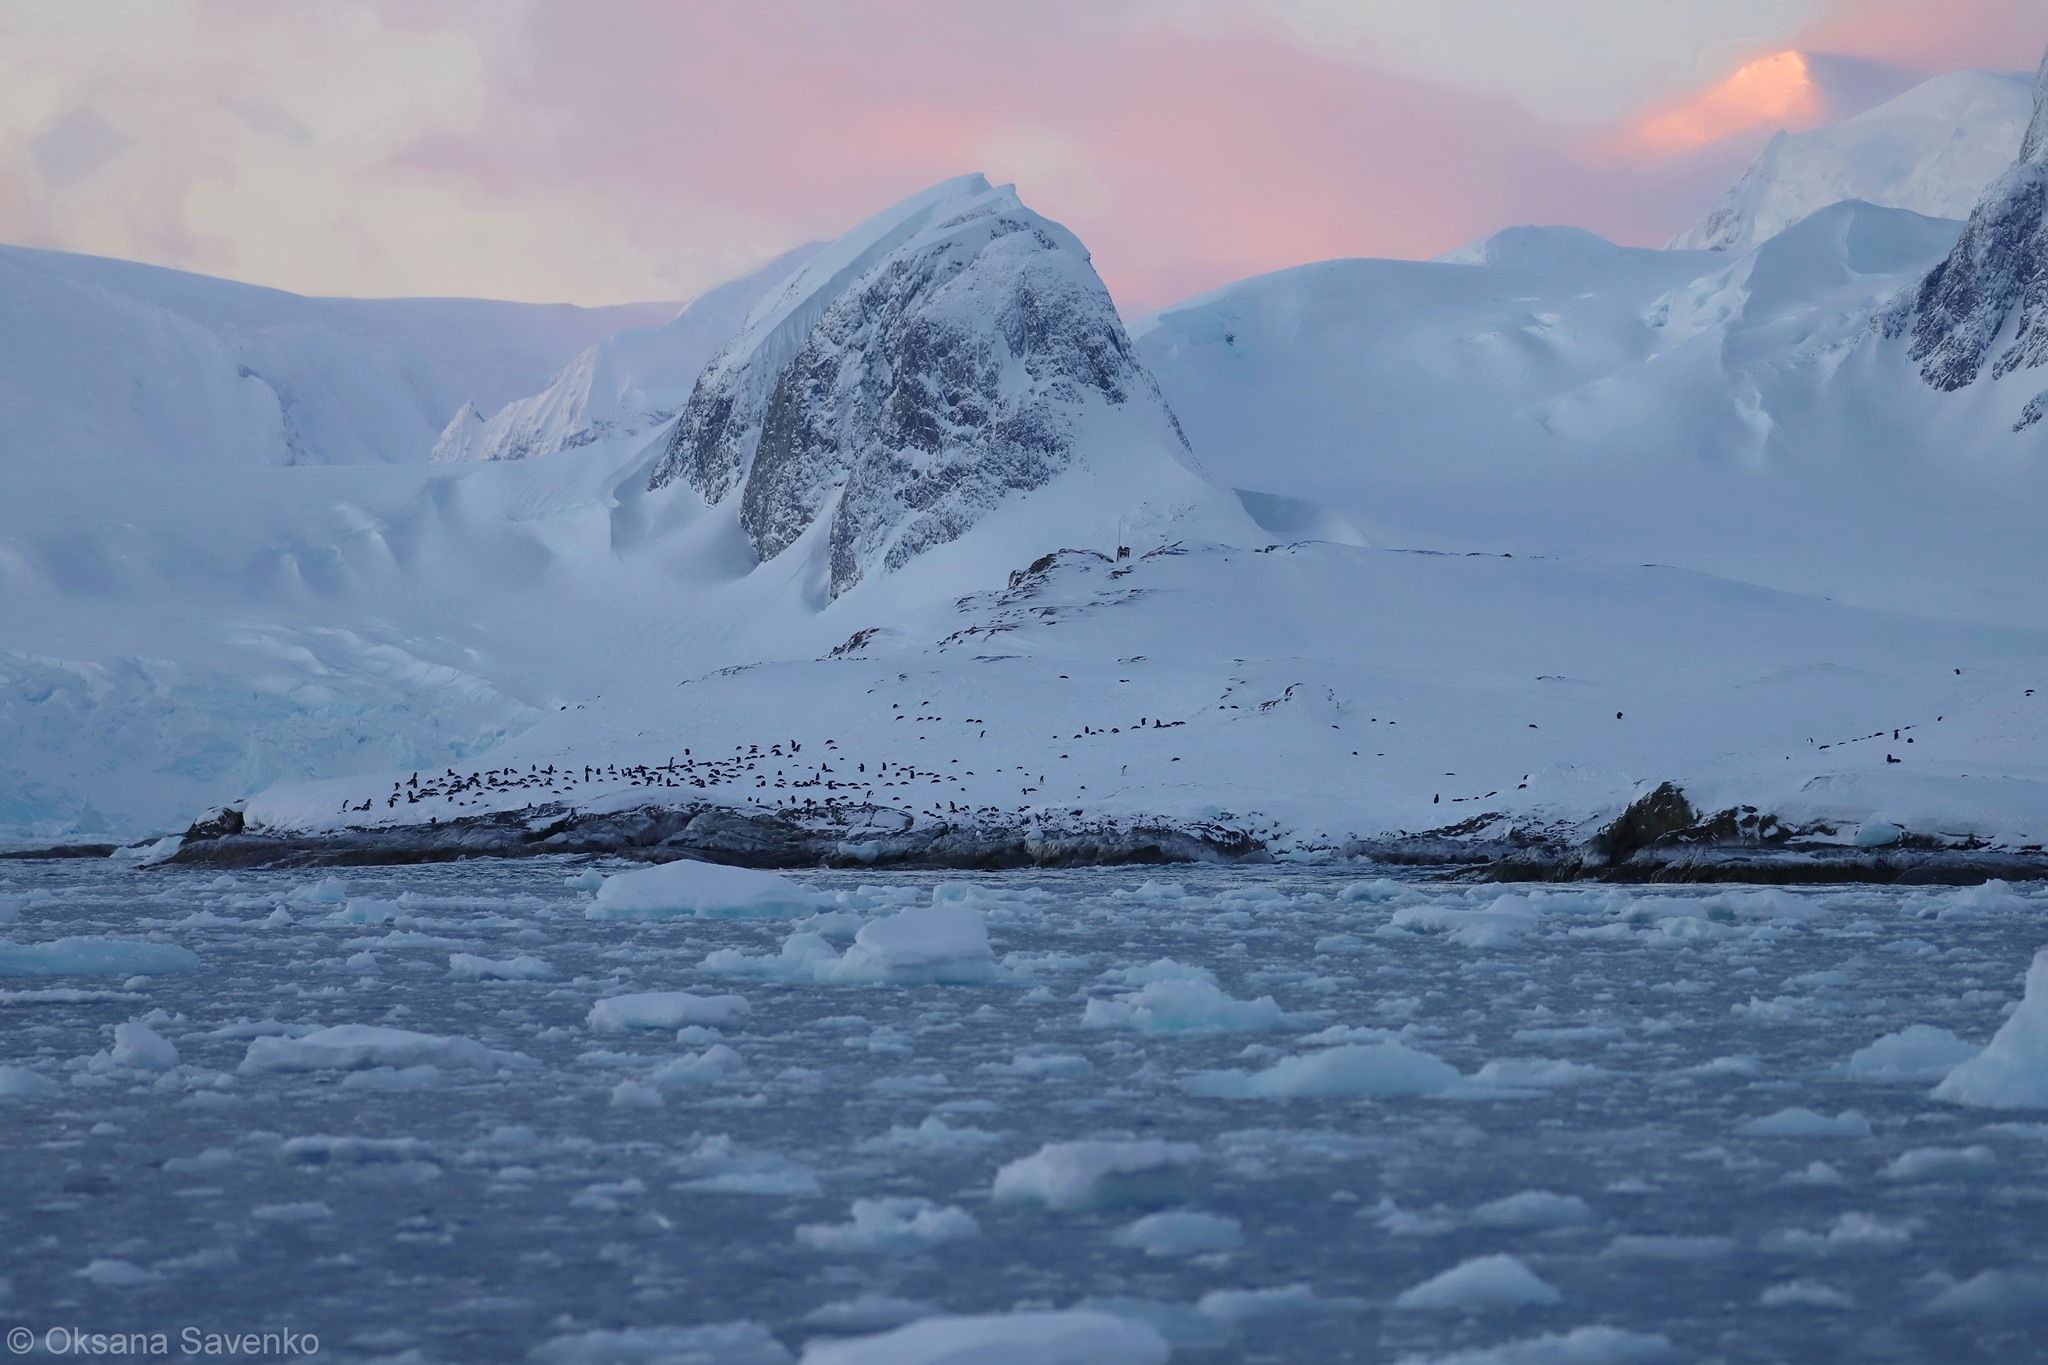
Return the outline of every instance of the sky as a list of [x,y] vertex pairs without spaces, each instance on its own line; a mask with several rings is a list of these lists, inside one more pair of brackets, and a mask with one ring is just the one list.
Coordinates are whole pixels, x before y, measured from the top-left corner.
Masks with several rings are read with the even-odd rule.
[[595,303],[687,298],[802,241],[829,236],[930,182],[980,169],[1080,234],[1124,310],[1137,313],[1252,273],[1338,256],[1427,257],[1512,223],[1572,223],[1633,244],[1656,245],[1691,223],[1777,127],[1814,127],[1943,69],[2031,70],[2048,38],[2042,0],[669,0],[0,0],[0,241],[138,259],[316,294],[476,296]]

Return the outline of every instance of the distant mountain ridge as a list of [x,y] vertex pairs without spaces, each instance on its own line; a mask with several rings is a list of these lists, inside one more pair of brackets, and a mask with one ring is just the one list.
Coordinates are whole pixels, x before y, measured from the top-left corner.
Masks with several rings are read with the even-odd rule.
[[14,247],[0,249],[0,459],[140,459],[178,465],[362,464],[421,461],[465,397],[496,404],[532,391],[576,351],[622,328],[640,325],[672,312],[672,305],[632,305],[593,309],[474,300],[317,298],[129,262]]
[[[1952,252],[1884,322],[1888,334],[1909,337],[1908,352],[1927,384],[1949,393],[1973,385],[1983,376],[1995,380],[2048,365],[2048,60],[2044,60],[2035,84],[2033,113],[2016,162],[1982,197]],[[2017,425],[2023,430],[2048,416],[2048,389],[2029,403]]]
[[2033,110],[2029,81],[2023,76],[1966,70],[1934,77],[1878,106],[1840,122],[1801,133],[1779,132],[1743,175],[1692,228],[1672,240],[1672,248],[1741,252],[1832,203],[1853,199],[1936,217],[1963,218],[1986,187],[2010,165]]
[[785,253],[761,268],[706,292],[659,326],[630,329],[606,337],[576,356],[542,391],[508,402],[487,418],[474,402],[466,403],[435,444],[431,457],[435,462],[508,460],[545,456],[603,439],[630,436],[655,428],[676,416],[707,360],[737,332],[758,300],[818,249],[815,243]]

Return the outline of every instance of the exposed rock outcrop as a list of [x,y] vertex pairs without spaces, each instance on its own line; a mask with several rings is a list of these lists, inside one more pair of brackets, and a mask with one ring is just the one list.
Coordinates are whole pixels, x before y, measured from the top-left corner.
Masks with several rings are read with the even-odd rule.
[[1075,236],[1020,204],[1013,190],[972,175],[937,186],[833,242],[758,308],[744,331],[701,373],[649,488],[685,480],[712,504],[737,496],[739,522],[758,557],[771,560],[824,522],[832,594],[959,537],[1008,498],[1044,487],[1082,458],[1090,425],[1113,413],[1115,458],[1168,468],[1188,459],[1185,439],[1152,380],[1139,363],[1112,302]]
[[2023,143],[2019,162],[1987,191],[1950,256],[1883,319],[1887,335],[1909,337],[1909,354],[1927,383],[1946,392],[1965,388],[1987,374],[1993,380],[2048,364],[2048,61],[2044,61],[2035,89],[2035,114]]

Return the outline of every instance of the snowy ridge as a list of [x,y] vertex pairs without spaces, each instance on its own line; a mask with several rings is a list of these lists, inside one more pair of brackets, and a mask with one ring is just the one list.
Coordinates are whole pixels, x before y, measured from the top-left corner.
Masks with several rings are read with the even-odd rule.
[[661,326],[619,331],[580,353],[543,391],[510,402],[486,420],[473,403],[466,403],[436,443],[431,458],[436,462],[508,460],[547,455],[610,437],[628,437],[651,429],[676,416],[707,360],[737,332],[757,301],[816,250],[814,244],[788,252],[758,270],[709,291]]
[[1989,184],[2010,166],[2034,110],[2029,85],[2023,77],[1976,71],[1939,75],[1875,108],[1830,126],[1796,134],[1780,131],[1736,184],[1723,194],[1696,226],[1671,241],[1673,249],[1742,252],[1837,201],[1858,200],[1939,218],[1964,218]]
[[421,461],[466,395],[494,405],[531,391],[577,350],[617,330],[653,320],[665,311],[661,304],[595,309],[479,301],[320,299],[126,262],[8,247],[0,249],[0,316],[6,317],[0,367],[0,460],[139,460],[178,465],[353,464]]

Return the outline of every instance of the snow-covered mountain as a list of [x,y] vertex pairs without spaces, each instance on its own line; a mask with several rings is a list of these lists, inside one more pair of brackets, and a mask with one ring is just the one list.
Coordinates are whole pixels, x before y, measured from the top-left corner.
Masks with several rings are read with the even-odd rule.
[[632,436],[668,422],[682,406],[705,363],[737,332],[756,303],[817,249],[814,243],[788,252],[755,271],[706,292],[662,325],[618,331],[580,353],[541,391],[506,403],[487,419],[474,401],[465,403],[437,440],[431,456],[436,462],[519,459],[547,455],[609,437]]
[[1003,840],[1004,858],[1167,826],[1240,847],[1308,850],[1420,831],[1496,841],[1591,829],[1668,780],[1702,812],[1842,833],[1892,824],[1925,841],[2048,843],[2048,608],[2041,603],[2048,468],[1992,384],[1945,394],[1873,319],[1947,260],[1963,224],[1855,201],[1830,205],[1742,253],[1630,250],[1570,229],[1511,229],[1442,262],[1330,261],[1241,282],[1124,329],[1077,240],[977,176],[940,184],[826,245],[761,296],[666,426],[592,436],[570,459],[470,461],[374,469],[132,469],[88,482],[61,464],[30,465],[0,507],[0,826],[26,834],[163,830],[211,801],[243,797],[257,829],[512,839],[590,819],[647,840],[703,818],[732,855],[885,856],[924,839]]
[[2026,527],[2047,487],[2039,461],[2023,459],[2002,404],[1946,403],[1914,378],[1902,349],[1870,334],[1870,315],[1942,261],[1961,225],[1852,202],[1832,207],[1742,255],[1621,249],[1571,229],[1514,229],[1465,253],[1478,264],[1335,260],[1244,281],[1134,324],[1137,346],[1206,465],[1224,482],[1336,512],[1375,545],[1677,564],[1760,584],[1874,606],[2048,625],[2048,610],[2014,565],[2034,560]]
[[453,299],[327,300],[121,261],[4,246],[0,258],[0,461],[141,460],[177,465],[352,464],[422,460],[466,396],[495,405],[532,391],[578,350],[624,327],[642,325],[673,310],[665,305],[583,308]]
[[[2044,62],[2035,87],[2035,109],[2016,163],[1984,194],[1949,257],[1929,273],[1919,289],[1885,320],[1888,334],[1909,336],[1909,353],[1927,384],[1944,391],[1967,389],[1985,376],[1994,381],[2035,371],[2048,364],[2048,62]],[[2015,426],[2022,430],[2037,424],[2048,410],[2048,388],[2030,397]],[[2031,388],[2038,375],[2021,380]]]
[[1078,239],[977,175],[943,183],[864,224],[820,253],[754,310],[743,331],[702,371],[649,488],[684,480],[711,503],[737,497],[739,524],[760,559],[775,559],[821,524],[832,595],[959,537],[1008,499],[1033,492],[1069,473],[1145,490],[1142,502],[1111,506],[1133,523],[1168,524],[1214,496],[1194,472],[1183,434],[1131,349],[1120,318]]
[[2022,76],[1966,70],[1937,76],[1878,106],[1834,124],[1800,133],[1778,132],[1737,183],[1720,197],[1698,224],[1672,241],[1673,249],[1743,252],[1822,208],[1851,199],[1943,218],[1964,218],[1987,186],[2010,166],[2033,111],[2030,83]]

